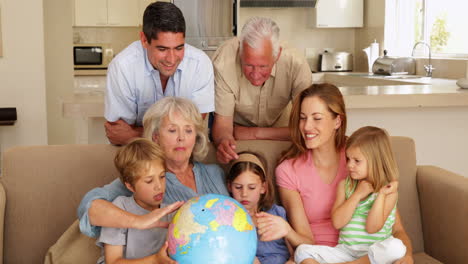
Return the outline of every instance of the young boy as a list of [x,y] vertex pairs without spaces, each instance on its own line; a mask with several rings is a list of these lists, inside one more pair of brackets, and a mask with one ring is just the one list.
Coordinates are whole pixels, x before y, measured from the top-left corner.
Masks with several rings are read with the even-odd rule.
[[[118,151],[114,160],[115,165],[120,174],[120,179],[124,184],[133,194],[131,197],[119,196],[112,202],[117,206],[124,210],[137,215],[145,215],[156,209],[160,208],[163,200],[165,189],[165,174],[166,170],[164,162],[164,156],[162,150],[156,144],[149,140],[141,138],[131,141],[128,145],[124,146]],[[99,238],[97,242],[98,246],[103,247],[103,254],[97,262],[110,264],[115,263],[176,263],[167,256],[167,244],[166,242],[167,228],[155,228],[143,230],[128,228],[117,228],[103,227]],[[164,215],[159,221],[170,221],[170,215]]]

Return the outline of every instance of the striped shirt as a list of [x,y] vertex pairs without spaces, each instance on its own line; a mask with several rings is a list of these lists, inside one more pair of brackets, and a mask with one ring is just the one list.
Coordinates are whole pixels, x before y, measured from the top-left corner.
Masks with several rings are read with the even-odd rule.
[[[339,239],[339,244],[347,245],[350,249],[360,251],[362,250],[367,251],[369,246],[377,242],[385,240],[392,235],[392,229],[395,222],[396,205],[395,205],[381,230],[372,234],[367,233],[365,228],[368,215],[376,198],[377,198],[378,193],[373,193],[364,200],[360,201],[351,218],[347,225],[340,230]],[[345,181],[345,195],[347,200],[354,192],[358,182],[353,181],[348,176]]]

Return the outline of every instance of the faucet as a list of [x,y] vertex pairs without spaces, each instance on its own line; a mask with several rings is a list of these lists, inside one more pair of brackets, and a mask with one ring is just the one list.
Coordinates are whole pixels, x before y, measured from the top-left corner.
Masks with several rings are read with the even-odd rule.
[[425,42],[421,41],[418,42],[417,41],[413,47],[412,54],[411,56],[414,57],[414,53],[415,49],[419,44],[423,44],[426,45],[429,51],[429,63],[428,65],[424,65],[424,67],[426,74],[427,77],[432,77],[433,70],[436,69],[432,66],[431,61],[431,49],[430,45]]

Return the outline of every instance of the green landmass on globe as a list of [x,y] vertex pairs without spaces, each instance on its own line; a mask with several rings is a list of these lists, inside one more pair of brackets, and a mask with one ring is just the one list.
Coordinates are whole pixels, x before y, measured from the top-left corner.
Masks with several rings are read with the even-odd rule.
[[242,205],[232,198],[227,196],[215,194],[208,194],[193,198],[188,201],[178,210],[169,226],[168,233],[168,251],[170,256],[180,264],[216,263],[225,264],[251,264],[255,257],[257,242],[257,236],[255,227],[250,216]]

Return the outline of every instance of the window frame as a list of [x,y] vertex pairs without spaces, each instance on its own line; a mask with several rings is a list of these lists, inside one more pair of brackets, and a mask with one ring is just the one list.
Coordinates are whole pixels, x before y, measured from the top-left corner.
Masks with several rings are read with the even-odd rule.
[[[430,0],[420,0],[422,4],[420,12],[422,17],[421,26],[420,30],[422,35],[421,40],[416,40],[416,37],[414,42],[422,41],[430,44],[430,40],[431,30],[429,29],[428,20],[426,14],[430,5],[428,2]],[[468,53],[455,53],[433,52],[431,47],[431,54],[432,58],[447,59],[468,59]],[[426,50],[422,50],[419,46],[414,52],[415,57],[424,57],[428,56]]]

